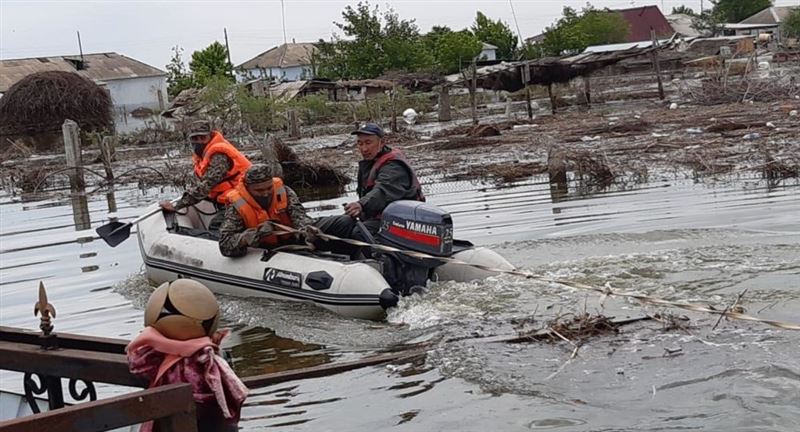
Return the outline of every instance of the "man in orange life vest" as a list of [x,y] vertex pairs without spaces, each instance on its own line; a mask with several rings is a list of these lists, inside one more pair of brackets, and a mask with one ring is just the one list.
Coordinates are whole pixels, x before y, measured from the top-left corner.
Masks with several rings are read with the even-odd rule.
[[[377,124],[367,123],[351,134],[357,136],[357,146],[362,157],[359,162],[357,190],[358,200],[345,204],[343,216],[335,216],[321,219],[316,225],[325,233],[341,237],[360,238],[353,230],[357,218],[361,219],[368,230],[374,235],[380,229],[380,216],[387,205],[398,200],[425,200],[420,184],[413,169],[400,151],[383,144],[384,131]],[[318,241],[316,246],[325,247]]]
[[[189,130],[189,139],[193,147],[193,153],[192,157],[194,165],[195,181],[175,204],[169,201],[161,201],[159,206],[168,211],[175,211],[195,204],[204,199],[208,199],[217,203],[219,208],[226,204],[226,194],[238,184],[251,164],[249,160],[224,138],[219,131],[212,131],[207,121],[196,121],[191,124]],[[211,226],[218,226],[213,221]]]
[[259,247],[272,248],[283,245],[297,243],[299,239],[296,234],[278,234],[281,230],[272,226],[268,221],[273,221],[303,231],[313,223],[313,219],[309,217],[295,192],[283,183],[269,165],[254,165],[247,172],[243,181],[232,190],[227,196],[229,204],[225,211],[220,230],[219,246],[221,254],[228,257],[237,257],[245,255],[248,247]]

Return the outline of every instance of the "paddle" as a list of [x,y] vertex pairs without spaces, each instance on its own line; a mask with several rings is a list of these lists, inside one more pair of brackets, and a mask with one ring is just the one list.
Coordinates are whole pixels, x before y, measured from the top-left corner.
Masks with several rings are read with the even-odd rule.
[[140,216],[132,221],[125,223],[117,221],[111,222],[96,229],[96,233],[111,247],[115,247],[127,239],[130,235],[131,227],[145,219],[163,210],[160,206],[153,210]]

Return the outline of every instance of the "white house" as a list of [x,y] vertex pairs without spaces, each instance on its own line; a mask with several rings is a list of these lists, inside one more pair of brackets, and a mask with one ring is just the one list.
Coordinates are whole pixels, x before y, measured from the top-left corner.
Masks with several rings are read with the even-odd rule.
[[755,14],[737,23],[729,24],[725,24],[724,29],[726,35],[748,35],[757,36],[763,33],[771,34],[779,43],[782,39],[781,31],[780,27],[784,20],[786,20],[792,11],[798,8],[798,6],[787,6],[779,7],[778,6],[766,8]]
[[498,47],[491,44],[486,43],[482,43],[482,50],[478,56],[478,60],[492,61],[496,60],[496,51]]
[[278,81],[292,81],[313,79],[312,58],[316,49],[313,43],[287,43],[270,49],[243,63],[237,67],[237,78],[241,81],[271,77]]
[[0,94],[4,93],[15,83],[30,74],[48,71],[62,71],[73,72],[92,80],[109,91],[114,106],[118,132],[134,129],[128,122],[128,114],[137,109],[144,108],[151,110],[164,110],[167,104],[167,93],[166,72],[126,56],[112,52],[69,56],[59,56],[0,60]]

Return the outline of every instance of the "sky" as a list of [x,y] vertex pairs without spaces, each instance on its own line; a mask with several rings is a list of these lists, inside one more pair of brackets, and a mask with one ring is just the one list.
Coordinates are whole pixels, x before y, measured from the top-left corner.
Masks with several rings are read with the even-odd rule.
[[[0,0],[0,59],[69,55],[78,54],[78,31],[84,53],[118,52],[164,70],[172,55],[171,48],[177,44],[185,49],[184,60],[188,59],[192,51],[204,48],[216,40],[224,43],[224,30],[227,29],[232,62],[237,65],[284,41],[280,0],[244,1],[68,1]],[[560,17],[563,6],[582,7],[587,0],[385,0],[370,2],[384,10],[390,5],[403,19],[414,19],[423,33],[435,25],[446,25],[456,30],[470,26],[478,9],[493,19],[502,19],[516,32],[512,6],[516,14],[516,22],[523,39],[537,34]],[[355,5],[357,1],[283,0],[287,41],[310,42],[329,38],[337,30],[333,22],[341,20],[341,11],[348,5]],[[593,0],[595,7],[623,8],[656,4],[668,14],[674,6],[685,5],[699,11],[701,0]],[[799,0],[776,0],[775,5],[795,5]]]

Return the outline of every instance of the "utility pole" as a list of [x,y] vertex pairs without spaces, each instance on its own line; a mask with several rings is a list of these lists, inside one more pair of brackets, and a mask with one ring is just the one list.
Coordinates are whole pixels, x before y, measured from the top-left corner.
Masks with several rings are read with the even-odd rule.
[[77,31],[77,36],[79,48],[79,51],[82,64],[84,62],[84,58],[82,49],[82,45],[81,40],[80,33],[81,32]]
[[284,45],[287,44],[286,27],[285,19],[285,15],[284,0],[281,0],[281,13],[282,21],[283,33]]
[[224,36],[228,62],[231,69],[233,68],[230,55],[230,50],[228,41],[227,30],[228,29],[224,28]]

